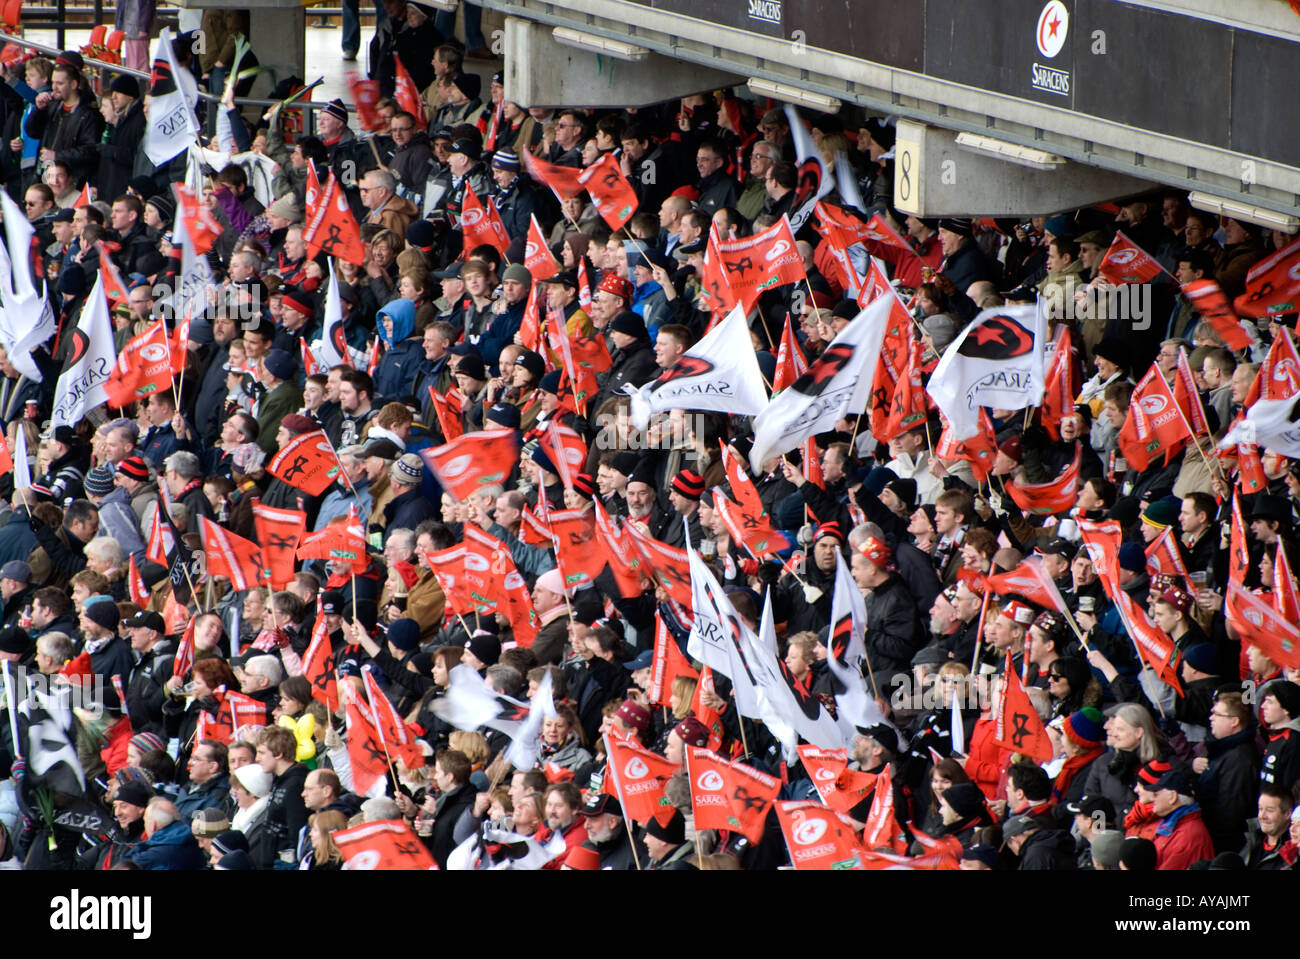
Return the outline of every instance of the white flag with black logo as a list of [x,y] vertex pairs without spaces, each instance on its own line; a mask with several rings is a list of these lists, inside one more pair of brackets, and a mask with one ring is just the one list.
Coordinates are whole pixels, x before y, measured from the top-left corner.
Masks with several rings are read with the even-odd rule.
[[945,350],[928,383],[927,391],[949,422],[954,438],[961,441],[979,433],[979,409],[984,406],[1013,410],[1039,405],[1043,397],[1046,353],[1046,314],[1039,304],[997,307],[981,312]]
[[199,128],[196,118],[184,91],[179,84],[180,73],[174,57],[170,28],[163,27],[155,44],[150,93],[144,144],[146,154],[150,162],[156,165],[164,164],[196,142]]
[[867,410],[874,374],[894,298],[881,296],[871,302],[840,332],[826,349],[795,382],[775,396],[754,422],[754,440],[750,460],[754,473],[761,473],[761,464],[769,457],[791,451],[809,437],[833,429],[835,422],[848,414],[859,414]]
[[94,287],[84,305],[78,325],[72,332],[72,346],[68,353],[65,368],[56,385],[54,404],[51,416],[51,426],[67,425],[74,426],[83,419],[88,411],[108,400],[106,386],[117,359],[102,274],[98,274]]
[[[55,335],[57,327],[52,306],[47,296],[43,279],[41,291],[37,292],[26,252],[30,250],[34,231],[23,212],[5,191],[0,191],[0,208],[3,212],[7,249],[0,247],[0,340],[5,348],[9,361],[19,373],[36,382],[43,382],[43,377],[32,356],[33,351]],[[23,250],[19,268],[14,269],[7,250]]]
[[768,398],[743,309],[739,305],[654,381],[638,389],[629,384],[624,389],[632,398],[633,423],[639,429],[646,429],[651,413],[674,409],[704,410],[739,415],[755,416],[764,409]]

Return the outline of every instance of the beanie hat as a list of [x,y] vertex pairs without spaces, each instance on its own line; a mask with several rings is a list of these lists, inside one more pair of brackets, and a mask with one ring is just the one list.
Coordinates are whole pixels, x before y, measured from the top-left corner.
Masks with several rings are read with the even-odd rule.
[[521,366],[537,380],[546,374],[545,360],[536,352],[529,350],[524,350],[515,361],[515,366]]
[[1085,747],[1095,747],[1100,745],[1103,735],[1103,718],[1101,713],[1093,707],[1086,707],[1070,715],[1064,722],[1064,734],[1077,745]]
[[608,328],[612,331],[639,339],[648,339],[648,332],[643,319],[632,311],[623,311],[616,315],[610,323]]
[[415,453],[405,453],[396,460],[390,469],[390,475],[393,480],[406,486],[418,486],[422,483],[424,466],[423,460]]
[[83,606],[83,615],[92,622],[108,630],[116,631],[120,621],[120,616],[116,604],[110,600],[106,602],[92,602],[88,599]]
[[1143,524],[1162,529],[1172,526],[1178,522],[1181,501],[1178,497],[1168,496],[1149,504],[1140,516]]
[[903,505],[910,512],[914,511],[918,492],[917,482],[911,478],[900,478],[886,484],[885,489],[891,492]]
[[140,98],[140,87],[138,79],[132,76],[121,74],[115,75],[109,85],[109,93],[119,93],[127,95],[134,99]]
[[287,193],[272,203],[267,212],[272,215],[276,216],[294,223],[300,222],[303,218],[302,213],[292,193]]
[[174,220],[175,212],[175,207],[172,201],[164,195],[160,194],[156,196],[151,197],[146,201],[146,205],[154,206],[158,214],[159,219],[170,228]]
[[86,474],[83,486],[85,491],[88,495],[101,497],[106,496],[114,490],[114,473],[112,467],[106,464],[102,464],[89,470]]
[[1121,831],[1111,830],[1099,830],[1093,833],[1089,846],[1095,862],[1106,869],[1117,869],[1120,859],[1121,851],[1125,837]]
[[579,845],[572,848],[563,861],[563,865],[573,870],[596,871],[600,869],[600,854],[596,849],[585,845]]
[[845,542],[843,534],[837,521],[828,521],[818,526],[814,536],[814,543],[825,537],[831,537],[841,544]]
[[562,573],[556,568],[545,573],[535,579],[535,586],[562,596],[568,594]]
[[252,860],[247,852],[239,850],[223,855],[214,868],[219,871],[240,871],[253,869]]
[[315,313],[315,307],[312,296],[306,291],[298,287],[289,287],[282,290],[282,306],[309,317],[313,317]]
[[[480,94],[482,85],[481,77],[472,73],[461,73],[452,78],[453,85],[470,100],[474,99]],[[477,159],[477,155],[473,158]]]
[[247,853],[249,845],[246,835],[241,831],[229,829],[214,838],[212,847],[224,856],[237,852]]
[[297,370],[297,365],[295,360],[286,350],[274,349],[267,353],[263,361],[264,368],[273,376],[280,380],[288,380],[294,377]]
[[588,500],[594,499],[596,491],[595,481],[591,475],[586,473],[580,473],[572,478],[572,489],[579,495]]
[[140,482],[147,482],[150,475],[148,466],[140,455],[133,455],[127,457],[120,462],[117,467],[118,472],[130,478]]
[[1124,838],[1120,849],[1119,860],[1128,872],[1147,872],[1155,870],[1158,856],[1154,843],[1150,840],[1135,836]]
[[191,832],[197,838],[215,838],[230,829],[230,820],[222,810],[215,808],[206,808],[198,811],[191,822]]
[[409,618],[401,618],[390,624],[387,633],[388,642],[403,652],[410,652],[418,647],[420,638],[420,625],[416,620]]
[[651,817],[645,828],[646,835],[672,845],[680,845],[685,842],[685,821],[680,811],[674,810],[671,818],[665,823],[661,823],[657,818]]
[[560,388],[561,376],[561,372],[558,368],[548,372],[539,380],[537,389],[543,392],[558,396]]
[[687,499],[697,501],[701,498],[704,490],[704,482],[700,474],[686,467],[678,472],[673,478],[670,484],[672,490]]
[[642,733],[648,728],[651,721],[651,714],[646,708],[633,700],[629,699],[624,701],[616,712],[616,716],[621,719],[629,726]]
[[416,219],[407,227],[405,235],[407,240],[417,247],[422,248],[432,247],[437,241],[437,230],[430,221],[423,219]]
[[1194,603],[1194,598],[1185,590],[1179,586],[1175,585],[1168,588],[1161,593],[1159,601],[1174,607],[1181,613],[1186,614],[1190,611]]
[[496,665],[499,660],[501,652],[501,646],[499,638],[485,631],[476,631],[465,646],[473,655],[487,666]]
[[973,224],[971,219],[967,218],[944,218],[939,221],[938,226],[940,230],[944,230],[965,237],[969,237],[973,236]]
[[125,802],[140,807],[145,807],[156,795],[153,789],[147,784],[138,780],[133,780],[120,785],[114,800]]
[[984,796],[978,786],[969,782],[951,784],[942,794],[943,801],[963,820],[976,816],[985,808]]
[[616,454],[609,463],[610,468],[624,476],[630,477],[634,472],[637,466],[639,459],[635,453],[625,451]]
[[475,380],[483,381],[487,379],[485,364],[481,357],[474,355],[464,355],[457,365],[456,372]]
[[513,280],[527,286],[531,286],[532,280],[532,275],[525,265],[519,263],[514,263],[507,267],[502,274],[502,281]]
[[129,741],[128,745],[136,748],[139,752],[144,753],[150,752],[157,749],[165,749],[165,742],[157,735],[148,731],[144,731],[133,736]]
[[1293,719],[1300,717],[1300,685],[1288,680],[1278,679],[1267,684],[1261,692],[1261,696],[1272,696],[1283,710]]
[[344,102],[338,98],[334,98],[329,103],[322,112],[333,117],[346,124],[348,120],[348,109]]
[[484,415],[486,420],[501,427],[512,429],[519,429],[521,420],[519,407],[506,403],[497,403],[486,411]]
[[257,798],[261,798],[267,795],[270,791],[273,778],[270,772],[264,770],[260,764],[251,763],[234,770],[231,774],[245,790]]
[[520,168],[520,161],[518,156],[515,152],[508,150],[499,150],[494,154],[491,165],[495,168],[511,171],[518,171]]
[[686,746],[705,747],[709,739],[709,730],[700,720],[694,717],[688,717],[680,721],[671,731],[676,733]]
[[1118,557],[1120,568],[1131,572],[1144,572],[1146,567],[1146,555],[1142,547],[1136,543],[1126,542],[1120,546]]
[[622,298],[626,302],[630,302],[634,294],[633,285],[626,279],[611,271],[603,276],[597,287],[597,291],[603,291]]

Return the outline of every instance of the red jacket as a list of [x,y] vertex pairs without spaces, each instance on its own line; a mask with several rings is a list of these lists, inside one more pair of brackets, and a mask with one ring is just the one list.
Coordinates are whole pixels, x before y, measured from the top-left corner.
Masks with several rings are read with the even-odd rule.
[[109,731],[104,746],[99,753],[107,768],[107,774],[111,776],[127,765],[127,753],[129,742],[134,734],[129,717],[123,716]]
[[937,232],[923,244],[914,243],[910,252],[894,246],[871,240],[862,241],[864,246],[870,254],[894,266],[893,278],[898,279],[902,287],[916,289],[923,284],[922,267],[928,267],[937,272],[944,255]]
[[[585,816],[578,814],[571,825],[562,831],[566,846],[565,852],[546,864],[543,868],[550,870],[559,870],[571,849],[583,844],[588,838]],[[553,834],[548,826],[543,826],[538,831],[536,838],[543,843],[549,841]]]
[[1157,870],[1186,870],[1196,861],[1213,858],[1215,854],[1211,838],[1204,824],[1199,807],[1194,805],[1179,808],[1164,819],[1153,837],[1157,853]]
[[967,759],[963,770],[984,794],[986,799],[992,801],[1006,796],[999,797],[1002,774],[1010,754],[994,742],[996,730],[996,718],[991,715],[979,719],[973,727]]

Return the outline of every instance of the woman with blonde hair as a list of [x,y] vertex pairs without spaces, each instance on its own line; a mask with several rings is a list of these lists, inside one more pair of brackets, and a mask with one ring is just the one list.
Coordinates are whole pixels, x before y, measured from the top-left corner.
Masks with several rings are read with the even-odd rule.
[[449,734],[448,741],[451,749],[462,752],[469,760],[471,764],[470,782],[479,793],[487,790],[489,783],[484,771],[491,756],[491,751],[486,739],[482,733],[475,731],[456,730]]
[[346,827],[347,821],[343,813],[335,809],[316,813],[309,818],[310,836],[312,848],[299,865],[300,870],[336,871],[342,869],[343,859],[341,852],[333,840],[332,834]]

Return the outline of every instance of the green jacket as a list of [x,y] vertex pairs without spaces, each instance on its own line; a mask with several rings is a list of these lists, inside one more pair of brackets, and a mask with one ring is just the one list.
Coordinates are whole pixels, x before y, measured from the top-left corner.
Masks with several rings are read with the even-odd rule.
[[257,420],[259,428],[258,443],[269,456],[276,451],[275,437],[281,421],[287,415],[295,412],[303,406],[303,396],[301,390],[293,382],[283,381],[277,385],[264,396],[259,405]]

